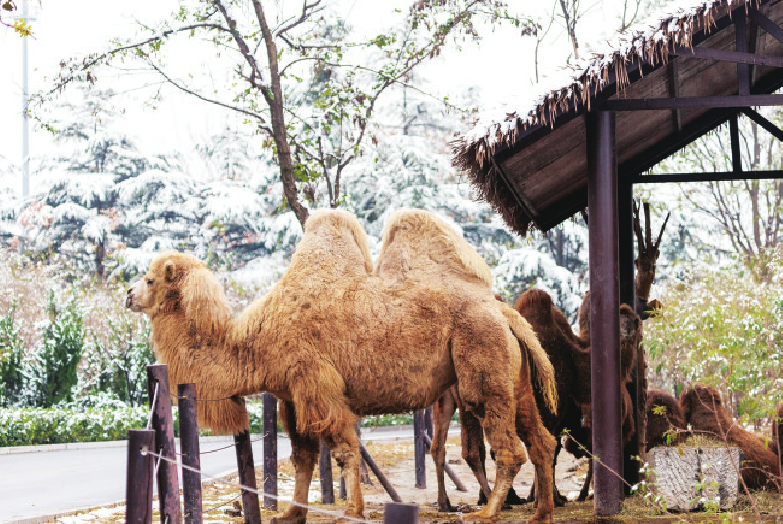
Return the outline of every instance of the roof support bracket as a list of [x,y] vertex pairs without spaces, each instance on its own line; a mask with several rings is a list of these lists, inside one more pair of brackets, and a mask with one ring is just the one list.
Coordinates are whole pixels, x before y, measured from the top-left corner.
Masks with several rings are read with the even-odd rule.
[[783,131],[763,116],[751,108],[747,107],[741,109],[741,112],[779,140],[783,142]]
[[[671,60],[668,65],[668,71],[669,91],[670,97],[675,98],[675,99],[680,97],[679,82],[679,62],[676,60]],[[679,109],[674,109],[672,112],[672,116],[674,121],[675,127],[678,132],[681,131],[682,127],[681,113]]]

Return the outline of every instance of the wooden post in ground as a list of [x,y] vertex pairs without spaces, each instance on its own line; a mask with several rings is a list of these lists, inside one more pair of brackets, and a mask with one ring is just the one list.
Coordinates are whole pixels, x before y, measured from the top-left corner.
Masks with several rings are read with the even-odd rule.
[[414,441],[415,475],[415,487],[421,489],[426,489],[425,455],[426,445],[425,413],[424,410],[414,411]]
[[620,513],[622,495],[622,470],[621,403],[619,300],[618,218],[617,162],[615,138],[615,116],[613,112],[597,110],[586,114],[588,170],[589,245],[590,293],[592,424],[593,453],[600,458],[600,462],[594,464],[595,512],[599,518]]
[[263,504],[265,509],[278,510],[277,497],[278,493],[277,478],[278,467],[277,460],[277,398],[269,392],[262,395],[263,409],[263,454],[264,454],[263,465],[264,483],[263,481],[264,497]]
[[419,522],[418,516],[419,514],[419,504],[393,503],[385,503],[384,508],[384,515],[383,524],[415,524]]
[[126,488],[126,524],[152,524],[152,512],[154,466],[153,457],[145,452],[154,450],[154,443],[155,435],[154,430],[130,430],[127,451]]
[[[154,451],[171,460],[176,460],[176,447],[174,439],[172,407],[169,380],[166,365],[148,365],[147,370],[149,399],[152,412],[152,426],[155,432],[155,442]],[[181,520],[179,500],[179,490],[178,471],[176,463],[162,460],[158,467],[158,486],[159,506],[161,521],[170,524],[179,524]]]
[[246,486],[254,491],[243,489],[241,490],[244,519],[245,524],[261,524],[259,500],[257,493],[254,461],[249,428],[234,435],[235,446],[238,470],[238,479],[241,485]]
[[370,468],[394,502],[401,502],[401,499],[394,488],[374,461],[362,443],[360,441],[360,450],[362,457],[366,462]]
[[194,383],[178,384],[179,425],[182,460],[183,466],[187,466],[197,471],[183,467],[182,473],[183,505],[183,519],[186,524],[199,524],[203,523],[202,506],[202,490],[200,468],[200,447],[196,413],[196,388]]
[[330,449],[322,439],[320,443],[319,466],[320,482],[322,498],[322,503],[327,504],[334,504],[334,498],[333,481]]

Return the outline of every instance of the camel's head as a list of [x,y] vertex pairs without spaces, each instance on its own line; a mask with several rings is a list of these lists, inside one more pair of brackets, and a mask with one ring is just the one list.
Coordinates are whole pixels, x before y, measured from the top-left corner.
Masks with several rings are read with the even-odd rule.
[[717,412],[722,403],[721,396],[717,389],[711,386],[700,384],[695,384],[683,394],[680,401],[686,421],[690,421],[694,412],[704,410],[708,412]]
[[126,307],[136,312],[142,312],[152,316],[159,312],[170,312],[179,309],[182,298],[182,286],[185,275],[193,270],[204,269],[204,264],[191,256],[173,251],[166,251],[154,259],[150,265],[146,274],[129,287],[126,299]]
[[640,327],[640,321],[639,317],[630,306],[623,304],[620,308],[620,331],[621,353],[621,373],[623,377],[631,377],[631,372],[636,363],[636,354],[640,337],[639,329]]

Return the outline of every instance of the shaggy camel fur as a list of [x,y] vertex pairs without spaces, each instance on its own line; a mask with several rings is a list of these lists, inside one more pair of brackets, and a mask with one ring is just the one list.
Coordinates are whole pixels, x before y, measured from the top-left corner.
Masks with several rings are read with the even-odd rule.
[[[632,401],[628,388],[636,362],[637,349],[640,341],[641,323],[639,317],[630,306],[623,303],[620,307],[620,348],[622,444],[628,444],[635,432]],[[582,414],[582,422],[579,426],[570,428],[571,432],[565,446],[567,451],[579,459],[592,451],[591,390],[591,363],[588,357],[578,369],[578,389],[581,400],[575,400]],[[578,318],[581,343],[589,348],[590,344],[590,294],[588,290],[578,312]],[[593,461],[590,461],[588,472],[578,498],[581,502],[587,498],[593,471]]]
[[[458,383],[466,402],[480,417],[488,438],[498,456],[497,481],[488,505],[469,519],[492,520],[526,454],[513,429],[520,391],[531,386],[519,384],[523,361],[540,348],[530,328],[498,308],[492,293],[477,293],[436,281],[389,280],[373,275],[365,232],[352,214],[334,209],[313,212],[287,272],[270,292],[233,319],[217,279],[196,258],[174,252],[163,253],[152,262],[144,279],[129,288],[127,306],[148,315],[152,326],[152,339],[157,358],[168,365],[172,384],[195,381],[199,398],[237,397],[265,391],[275,394],[283,404],[283,420],[292,438],[292,461],[296,471],[294,501],[305,505],[321,438],[327,443],[343,472],[348,493],[345,516],[362,517],[364,510],[359,471],[361,458],[354,423],[362,415],[411,411],[429,406],[453,384]],[[219,431],[238,431],[246,428],[246,416],[239,403],[232,401],[200,404],[200,423]],[[307,508],[291,505],[273,523],[300,523],[306,520]]]
[[[408,279],[415,281],[440,281],[445,288],[467,290],[472,294],[493,297],[495,306],[507,318],[523,350],[528,347],[520,369],[515,421],[517,434],[527,446],[537,472],[542,475],[549,475],[555,445],[554,438],[546,430],[541,422],[533,395],[533,382],[537,383],[545,405],[554,412],[556,397],[552,367],[528,323],[512,308],[498,299],[491,291],[491,272],[481,257],[456,231],[433,214],[418,210],[403,210],[393,215],[386,227],[376,273],[379,277],[401,281]],[[435,405],[433,416],[433,436],[431,450],[437,473],[439,510],[454,511],[445,492],[444,474],[445,446],[449,420],[459,405],[463,443],[463,456],[488,495],[489,487],[480,455],[484,455],[483,440],[484,430],[480,422],[481,406],[476,406],[470,401],[471,393],[461,382],[444,394]],[[531,522],[553,522],[553,506],[551,494],[542,486],[542,501]],[[520,337],[518,333],[525,333],[536,341]]]
[[783,457],[783,399],[777,403],[774,417],[772,423],[772,439],[775,453],[780,457]]
[[762,439],[745,430],[736,423],[722,404],[720,393],[713,387],[701,384],[695,384],[682,395],[680,402],[686,420],[694,434],[704,434],[735,445],[742,450],[741,476],[748,489],[782,489],[777,484],[780,478],[780,469],[778,457],[771,451]]
[[[646,452],[654,447],[680,443],[687,435],[685,418],[678,400],[672,395],[662,390],[653,389],[648,391],[645,409],[647,423],[646,432]],[[664,413],[658,413],[656,407],[665,409]]]

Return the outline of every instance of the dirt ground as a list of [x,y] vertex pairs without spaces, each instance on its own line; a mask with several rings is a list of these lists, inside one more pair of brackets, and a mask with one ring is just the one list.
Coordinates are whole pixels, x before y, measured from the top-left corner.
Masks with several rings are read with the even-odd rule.
[[[460,514],[476,510],[478,484],[469,468],[462,459],[458,436],[447,440],[447,460],[458,477],[466,486],[467,492],[460,492],[447,478],[447,490],[451,503],[460,509],[460,513],[437,513],[437,488],[434,465],[430,457],[426,456],[426,489],[414,488],[415,472],[412,441],[384,442],[367,442],[366,447],[405,503],[419,504],[419,523],[424,524],[448,524],[460,522]],[[686,524],[783,524],[783,496],[767,493],[755,496],[754,502],[761,511],[760,519],[755,518],[747,499],[731,513],[708,514],[702,513],[657,515],[638,495],[625,500],[621,515],[612,519],[596,519],[593,502],[568,502],[565,507],[555,508],[555,524],[667,524],[677,521]],[[244,522],[241,511],[241,494],[238,488],[222,481],[204,483],[203,498],[203,524],[233,523],[240,524]],[[576,460],[565,451],[557,458],[556,477],[558,490],[570,500],[575,499],[582,485],[588,466],[587,459]],[[309,499],[311,508],[308,518],[309,524],[323,524],[335,522],[335,515],[341,515],[345,503],[338,498],[339,469],[333,461],[334,492],[337,503],[329,505],[321,504],[320,479],[316,475],[310,487]],[[53,519],[57,524],[124,523],[125,507],[119,506],[99,508]],[[365,518],[370,522],[382,524],[384,504],[392,500],[378,481],[371,473],[372,485],[362,485],[366,507]],[[289,459],[278,464],[278,495],[283,500],[290,500],[293,493],[294,471]],[[531,503],[500,512],[498,524],[525,523],[533,516],[535,509]],[[533,481],[533,465],[529,462],[522,467],[514,482],[514,488],[521,497],[527,496]],[[267,524],[278,511],[261,509],[262,522]],[[487,460],[487,473],[490,483],[494,483],[494,462]],[[259,466],[256,478],[258,487],[263,487],[263,473]],[[159,522],[157,500],[153,506],[153,522]],[[232,483],[238,482],[235,475],[223,480]],[[280,509],[285,508],[286,502],[280,502]]]

